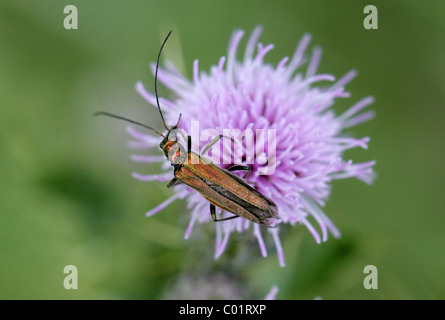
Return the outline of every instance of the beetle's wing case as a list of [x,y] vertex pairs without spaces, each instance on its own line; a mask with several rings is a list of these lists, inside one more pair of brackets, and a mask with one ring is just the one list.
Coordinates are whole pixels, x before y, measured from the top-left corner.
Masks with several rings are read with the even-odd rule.
[[175,176],[186,184],[200,192],[208,201],[224,210],[231,212],[248,219],[254,222],[268,225],[272,223],[274,219],[278,217],[278,209],[275,203],[270,199],[266,197],[249,185],[242,179],[234,174],[213,164],[208,160],[192,152],[189,155],[188,163],[180,167],[175,170]]
[[175,177],[194,189],[201,193],[209,202],[218,207],[226,211],[231,212],[257,223],[261,223],[260,219],[239,204],[235,202],[230,200],[223,194],[219,192],[214,189],[203,179],[194,173],[190,171],[188,167],[183,166],[176,168],[174,173]]

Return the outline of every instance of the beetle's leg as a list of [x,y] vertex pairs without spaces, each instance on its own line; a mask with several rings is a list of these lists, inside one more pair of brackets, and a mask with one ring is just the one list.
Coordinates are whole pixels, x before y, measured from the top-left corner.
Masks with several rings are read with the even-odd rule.
[[183,182],[175,177],[167,184],[167,188],[170,188],[171,187],[179,184]]
[[211,216],[213,221],[216,221],[216,209],[214,205],[212,204],[210,204],[210,210]]
[[247,165],[235,165],[230,167],[226,170],[231,171],[246,171],[246,172],[243,177],[244,180],[251,172],[251,167]]
[[213,221],[216,222],[225,221],[240,217],[237,215],[235,215],[233,216],[220,219],[216,219],[216,209],[215,205],[211,204],[210,205],[210,211],[212,218]]
[[188,152],[190,155],[192,146],[191,136],[188,136],[187,139]]
[[[246,171],[246,172],[243,177],[244,180],[251,172],[251,167],[247,165],[235,165],[233,166],[228,168],[227,170],[230,171]],[[257,182],[247,182],[250,184],[254,186],[258,185],[255,183]]]
[[211,147],[215,144],[221,139],[224,137],[225,138],[229,139],[233,142],[235,142],[234,139],[223,135],[218,135],[202,149],[201,154],[204,155],[209,151]]

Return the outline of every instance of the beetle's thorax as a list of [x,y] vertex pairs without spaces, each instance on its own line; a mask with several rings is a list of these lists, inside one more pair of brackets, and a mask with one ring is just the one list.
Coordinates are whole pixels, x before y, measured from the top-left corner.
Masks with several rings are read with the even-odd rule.
[[172,164],[176,165],[180,165],[185,163],[187,158],[187,154],[181,144],[176,141],[167,141],[164,145],[162,149],[163,149],[165,155]]

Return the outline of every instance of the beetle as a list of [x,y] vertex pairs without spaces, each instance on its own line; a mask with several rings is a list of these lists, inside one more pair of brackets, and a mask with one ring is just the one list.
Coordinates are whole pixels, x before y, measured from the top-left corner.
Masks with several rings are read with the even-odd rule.
[[[242,217],[256,223],[270,227],[278,217],[278,207],[273,201],[259,192],[243,180],[247,177],[251,170],[250,166],[244,165],[235,165],[226,169],[221,168],[200,155],[191,150],[192,141],[190,136],[187,137],[187,151],[178,141],[176,132],[181,119],[180,114],[176,124],[171,127],[167,126],[160,106],[157,89],[157,79],[159,63],[162,50],[172,31],[170,31],[164,41],[158,54],[155,72],[155,91],[157,106],[164,126],[167,131],[165,135],[151,127],[139,122],[117,115],[101,111],[95,113],[94,115],[102,115],[126,121],[148,129],[163,137],[160,147],[174,168],[174,178],[167,184],[168,188],[178,184],[183,183],[196,190],[209,201],[212,220],[216,222]],[[217,219],[216,214],[216,207],[235,215],[228,217]],[[208,145],[204,147],[201,153],[205,154],[215,143],[226,136],[218,135]],[[245,171],[243,178],[231,173],[234,171]]]

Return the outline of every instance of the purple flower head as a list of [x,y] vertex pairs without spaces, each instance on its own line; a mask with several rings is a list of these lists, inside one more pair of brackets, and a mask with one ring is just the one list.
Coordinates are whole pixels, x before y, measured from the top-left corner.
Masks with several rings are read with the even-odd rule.
[[[231,146],[233,153],[227,153],[227,146],[224,141],[212,149],[212,155],[220,149],[222,160],[219,165],[225,169],[234,164],[235,153],[239,155],[238,160],[250,166],[252,170],[246,180],[261,193],[274,201],[279,209],[279,223],[304,224],[318,244],[327,240],[329,231],[334,237],[340,237],[340,232],[321,209],[329,197],[332,180],[353,177],[370,184],[374,176],[372,168],[376,161],[357,163],[343,159],[344,150],[358,147],[366,149],[370,138],[357,139],[344,134],[344,130],[375,117],[373,111],[360,112],[375,100],[371,97],[363,98],[342,115],[336,115],[332,108],[336,99],[349,97],[349,93],[345,91],[345,85],[353,79],[357,72],[351,71],[338,80],[330,74],[316,74],[321,56],[321,48],[314,48],[304,73],[301,68],[306,62],[305,52],[310,42],[310,35],[304,35],[291,59],[284,57],[277,66],[264,62],[265,56],[274,46],[257,43],[262,30],[258,26],[250,36],[242,60],[237,59],[238,46],[245,32],[239,30],[234,32],[229,44],[227,57],[221,57],[217,65],[211,67],[210,73],[199,71],[198,60],[193,63],[193,80],[186,79],[171,63],[159,71],[159,80],[175,94],[172,100],[159,98],[168,125],[176,124],[180,112],[183,116],[179,127],[193,137],[194,123],[198,122],[200,130],[213,130],[213,136],[226,133],[226,129],[250,130],[252,134],[238,139]],[[284,266],[284,255],[279,238],[279,228],[264,228],[243,218],[214,223],[216,230],[215,259],[224,252],[231,233],[251,230],[256,238],[263,256],[267,256],[264,234],[269,233],[274,241],[280,265]],[[202,195],[182,184],[174,187],[175,194],[148,212],[147,217],[157,213],[177,199],[185,199],[192,216],[184,237],[189,238],[196,222],[203,223],[211,222],[209,203]],[[131,159],[141,162],[162,162],[165,172],[155,175],[132,174],[136,178],[143,181],[167,181],[173,177],[171,166],[164,156],[133,155]],[[148,135],[128,126],[128,131],[135,139],[128,146],[139,149],[159,147],[159,137]],[[135,89],[151,104],[156,106],[156,97],[139,82]],[[196,153],[211,137],[207,136],[202,139],[192,139],[193,149]],[[263,147],[250,152],[249,141],[256,143],[263,142]],[[314,221],[318,226],[317,230],[313,225]]]

